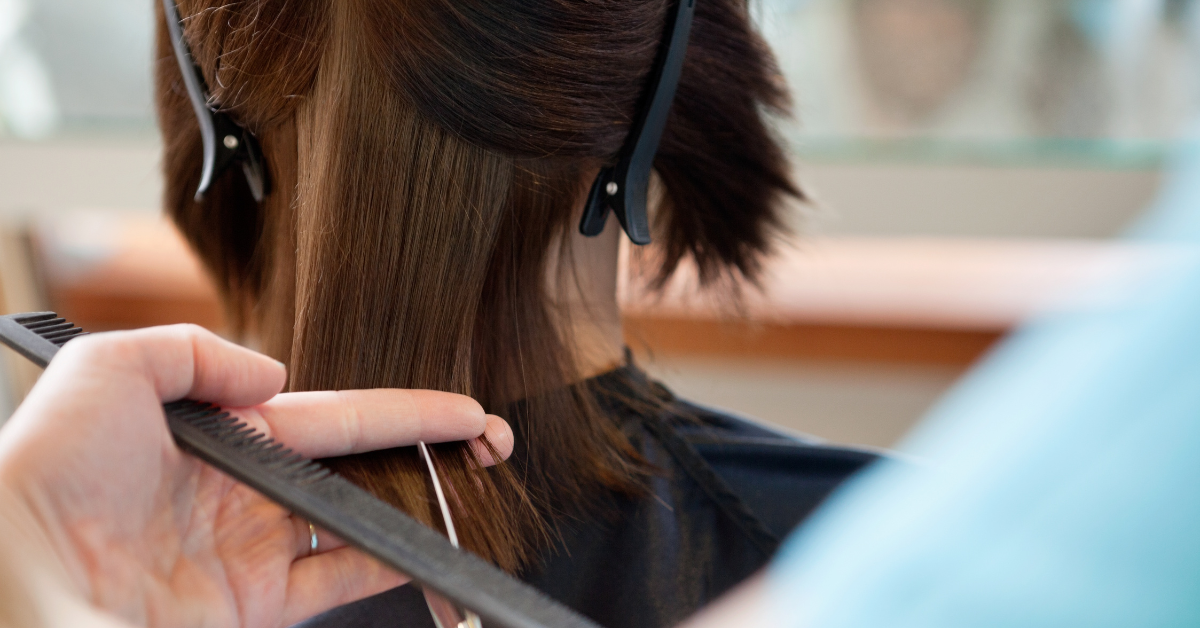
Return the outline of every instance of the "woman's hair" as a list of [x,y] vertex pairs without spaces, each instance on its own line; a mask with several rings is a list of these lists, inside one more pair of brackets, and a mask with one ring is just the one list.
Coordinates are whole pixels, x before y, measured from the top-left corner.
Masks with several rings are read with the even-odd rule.
[[[289,364],[291,389],[424,388],[468,394],[515,425],[521,464],[482,470],[464,444],[439,445],[435,453],[455,496],[450,506],[464,546],[507,569],[519,568],[545,540],[547,518],[586,511],[596,490],[638,494],[647,468],[581,378],[559,306],[551,297],[546,264],[564,258],[591,176],[618,153],[641,99],[662,35],[669,0],[178,0],[186,40],[217,105],[260,138],[274,192],[256,205],[242,176],[222,176],[201,203],[192,200],[200,175],[201,139],[159,9],[156,96],[165,145],[166,208],[216,278],[239,332],[249,333],[263,350]],[[704,281],[740,276],[753,280],[777,230],[782,229],[781,198],[799,197],[783,151],[765,121],[766,113],[786,110],[787,93],[768,48],[752,28],[746,0],[698,0],[683,73],[654,166],[660,181],[653,226],[660,279],[666,279],[684,257],[693,257]],[[415,452],[408,448],[329,461],[338,471],[426,522],[437,520]]]

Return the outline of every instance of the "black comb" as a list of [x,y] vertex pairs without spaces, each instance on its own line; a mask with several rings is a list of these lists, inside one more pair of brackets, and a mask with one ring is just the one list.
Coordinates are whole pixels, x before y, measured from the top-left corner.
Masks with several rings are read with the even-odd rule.
[[[249,486],[280,505],[305,518],[417,581],[480,615],[486,624],[513,628],[599,628],[596,624],[475,556],[457,550],[444,537],[315,462],[296,453],[212,404],[182,399],[163,405],[167,421],[176,443],[182,449]],[[86,332],[49,311],[0,316],[0,341],[44,368],[65,342]]]

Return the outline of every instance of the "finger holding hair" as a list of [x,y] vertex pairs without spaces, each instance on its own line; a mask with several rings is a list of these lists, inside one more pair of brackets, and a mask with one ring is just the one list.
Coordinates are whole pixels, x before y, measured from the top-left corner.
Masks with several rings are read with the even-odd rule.
[[411,445],[421,441],[431,443],[470,440],[477,456],[485,465],[496,464],[488,450],[479,439],[485,436],[503,460],[512,454],[513,435],[507,423],[499,417],[486,414],[478,402],[464,395],[428,390],[377,389],[369,390],[283,393],[260,405],[235,410],[242,419],[303,455],[314,458],[331,457]]

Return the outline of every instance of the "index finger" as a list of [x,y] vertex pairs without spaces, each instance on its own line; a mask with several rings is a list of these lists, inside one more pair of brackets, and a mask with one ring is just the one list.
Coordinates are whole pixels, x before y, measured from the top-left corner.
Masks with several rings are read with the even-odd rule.
[[[237,411],[250,423],[257,417],[271,436],[303,455],[316,458],[337,456],[415,444],[417,441],[442,442],[475,439],[489,430],[489,417],[477,401],[463,395],[428,390],[376,389],[370,390],[283,393],[260,405]],[[507,424],[500,431],[507,431]]]

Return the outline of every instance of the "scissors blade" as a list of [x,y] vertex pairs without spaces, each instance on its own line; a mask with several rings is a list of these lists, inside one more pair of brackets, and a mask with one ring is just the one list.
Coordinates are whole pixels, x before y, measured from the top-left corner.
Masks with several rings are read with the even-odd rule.
[[[482,628],[481,619],[474,613],[456,605],[440,595],[428,589],[424,589],[424,594],[432,616],[438,628]],[[438,474],[432,460],[431,455],[424,441],[418,441],[418,447],[430,473],[449,541],[454,547],[459,548],[458,539]]]
[[419,441],[418,446],[422,456],[425,461],[430,473],[443,520],[450,543],[455,547],[459,547],[459,543],[446,499],[441,484],[439,476],[434,465],[429,451],[426,445],[423,441]]

